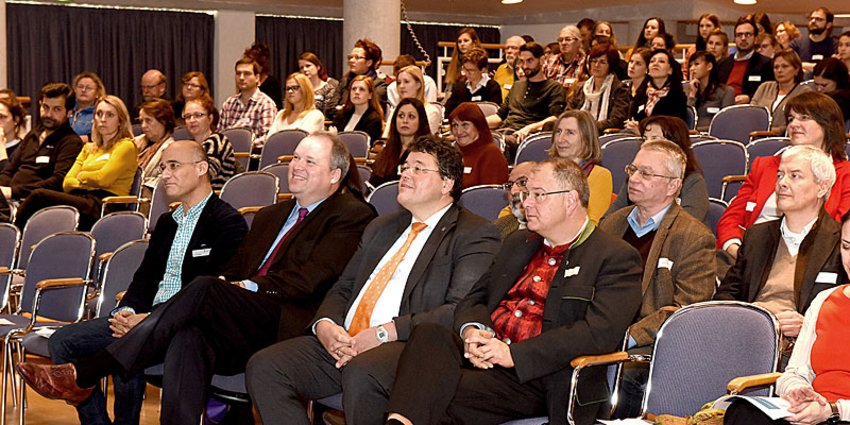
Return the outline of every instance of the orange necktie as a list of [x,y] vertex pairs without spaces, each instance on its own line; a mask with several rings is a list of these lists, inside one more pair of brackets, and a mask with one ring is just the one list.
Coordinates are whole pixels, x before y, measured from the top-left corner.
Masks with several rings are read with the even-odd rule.
[[362,330],[370,327],[371,316],[377,301],[409,249],[413,241],[416,237],[427,225],[422,222],[413,222],[412,229],[402,247],[395,253],[387,264],[377,273],[361,299],[355,311],[349,330],[349,335],[354,336]]

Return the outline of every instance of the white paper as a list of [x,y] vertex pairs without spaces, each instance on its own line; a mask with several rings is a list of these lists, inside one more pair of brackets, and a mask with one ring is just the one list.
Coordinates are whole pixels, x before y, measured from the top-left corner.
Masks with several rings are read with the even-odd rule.
[[50,338],[52,335],[56,330],[55,328],[49,327],[45,327],[41,328],[38,328],[35,332],[36,334],[45,338]]
[[778,397],[743,396],[737,395],[733,396],[724,396],[717,400],[712,407],[718,409],[725,410],[732,402],[740,399],[748,402],[760,410],[773,420],[788,417],[793,415],[786,410],[790,405],[790,403]]
[[819,272],[816,278],[815,283],[837,284],[838,274],[834,272]]
[[5,326],[14,325],[16,324],[4,318],[0,318],[0,326]]
[[617,425],[641,425],[652,424],[652,422],[637,418],[629,418],[625,419],[605,420],[598,419],[597,421],[600,423],[608,425],[608,424]]

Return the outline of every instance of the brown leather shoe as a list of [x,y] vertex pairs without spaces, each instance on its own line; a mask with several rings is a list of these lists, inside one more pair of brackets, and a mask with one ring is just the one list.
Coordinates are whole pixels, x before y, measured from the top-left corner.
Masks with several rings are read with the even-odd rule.
[[24,362],[17,364],[17,369],[29,386],[38,393],[43,396],[50,399],[62,399],[74,406],[78,405],[87,399],[95,388],[82,388],[77,385],[76,380],[76,371],[74,366],[70,363],[59,365],[41,365]]

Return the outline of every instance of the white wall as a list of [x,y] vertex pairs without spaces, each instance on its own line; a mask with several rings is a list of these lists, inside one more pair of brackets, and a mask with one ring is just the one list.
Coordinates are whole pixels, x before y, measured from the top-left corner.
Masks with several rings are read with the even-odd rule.
[[214,71],[214,87],[216,104],[220,105],[230,96],[236,92],[235,85],[235,64],[241,57],[245,48],[249,47],[255,40],[255,12],[249,11],[218,10],[215,17],[215,29],[213,63]]

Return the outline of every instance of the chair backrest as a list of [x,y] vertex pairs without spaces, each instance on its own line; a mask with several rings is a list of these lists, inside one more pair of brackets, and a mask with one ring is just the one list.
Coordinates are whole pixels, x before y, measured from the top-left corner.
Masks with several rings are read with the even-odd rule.
[[263,147],[260,159],[259,169],[262,169],[270,165],[278,162],[278,157],[284,155],[292,155],[295,149],[302,139],[308,135],[305,131],[296,129],[286,130],[275,133],[268,137]]
[[390,181],[380,185],[368,196],[367,201],[374,206],[379,215],[382,215],[398,211],[402,209],[397,200],[398,190],[398,181]]
[[542,161],[548,158],[549,156],[547,151],[551,145],[552,136],[552,132],[541,132],[528,137],[522,142],[518,148],[514,165],[529,161]]
[[[249,129],[243,128],[233,128],[222,131],[222,133],[231,143],[234,153],[250,154],[253,147],[253,134]],[[250,160],[249,156],[237,156],[237,160],[242,166],[243,170],[247,170],[249,165]]]
[[272,205],[277,202],[278,186],[278,177],[273,174],[261,171],[256,172],[246,172],[235,176],[226,182],[221,191],[220,198],[236,209],[244,207],[251,207]]
[[270,173],[278,177],[278,193],[282,194],[289,193],[288,180],[288,173],[289,163],[276,163],[262,169],[261,171],[265,172]]
[[134,275],[141,263],[148,245],[148,240],[136,239],[125,243],[115,249],[106,264],[101,278],[99,294],[95,313],[98,318],[107,316],[116,306],[115,298],[117,294],[128,289]]
[[371,171],[368,167],[364,166],[357,166],[357,170],[360,176],[361,182],[361,190],[363,194],[368,193],[369,187],[367,183],[371,177]]
[[147,222],[145,217],[141,213],[128,211],[121,211],[109,214],[98,220],[92,227],[91,232],[97,243],[95,258],[99,258],[104,253],[113,252],[119,247],[130,241],[143,238],[147,229]]
[[[0,265],[14,270],[17,257],[21,231],[15,225],[8,223],[0,223]],[[12,279],[12,274],[0,275],[0,310],[6,307],[9,297],[9,292]]]
[[476,102],[476,104],[484,115],[485,117],[489,116],[494,115],[498,112],[500,106],[497,104],[492,102],[480,101],[481,102]]
[[772,137],[768,138],[764,138],[756,140],[747,145],[747,150],[750,165],[757,157],[771,156],[779,154],[784,148],[790,145],[790,139],[786,137]]
[[612,141],[627,138],[632,138],[636,136],[631,133],[623,133],[619,132],[617,133],[613,133],[600,135],[599,138],[600,147]]
[[132,127],[132,132],[134,137],[136,137],[142,134],[143,132],[141,128],[141,124],[133,124]]
[[724,200],[722,178],[729,175],[746,175],[748,164],[748,156],[746,146],[742,143],[730,140],[711,140],[696,143],[692,146],[694,154],[701,164],[708,191],[709,196]]
[[718,140],[718,139],[710,135],[701,133],[699,134],[693,134],[689,136],[689,137],[691,144],[697,143],[703,141],[714,140]]
[[714,198],[709,198],[708,211],[703,222],[714,234],[716,238],[717,235],[717,225],[721,217],[728,205],[725,201]]
[[[59,233],[49,236],[38,243],[31,253],[22,291],[20,307],[21,312],[33,313],[34,309],[34,299],[37,283],[46,279],[73,278],[89,279],[92,262],[95,250],[95,241],[91,234],[73,231]],[[62,321],[75,321],[82,317],[87,286],[81,286],[48,291],[44,294],[38,307],[40,316]]]
[[159,183],[152,191],[150,208],[148,216],[148,233],[152,233],[161,215],[169,211],[170,210],[169,205],[170,203],[162,185],[161,179]]
[[748,145],[750,138],[750,133],[754,131],[766,131],[770,129],[771,117],[770,112],[767,107],[752,105],[734,105],[721,109],[712,119],[709,128],[709,135],[713,136],[719,139],[734,140]]
[[175,141],[182,140],[193,140],[193,138],[185,126],[179,126],[174,129],[172,136]]
[[779,331],[777,321],[770,312],[752,304],[733,301],[711,301],[689,305],[675,312],[663,325],[657,335],[650,367],[650,374],[640,413],[669,414],[679,416],[689,416],[698,411],[703,404],[725,394],[727,383],[734,377],[774,372],[778,362]]
[[696,108],[693,106],[688,106],[686,109],[686,119],[687,117],[686,123],[689,130],[695,130],[696,126],[696,122],[698,121],[697,112]]
[[27,268],[32,247],[46,237],[56,233],[76,230],[79,220],[79,213],[76,208],[69,206],[53,206],[39,210],[33,214],[26,224],[23,230],[19,252],[18,268],[23,269]]
[[370,136],[366,133],[362,131],[345,131],[338,133],[338,136],[347,147],[349,151],[354,158],[367,158],[368,156],[370,145]]
[[463,190],[458,203],[473,213],[482,217],[489,222],[493,222],[497,219],[500,212],[504,207],[508,205],[508,192],[500,185],[482,185],[468,188]]
[[631,137],[612,140],[601,147],[602,151],[602,159],[600,164],[612,173],[613,188],[620,188],[628,178],[625,172],[625,167],[632,162],[640,148],[643,139],[639,137]]

